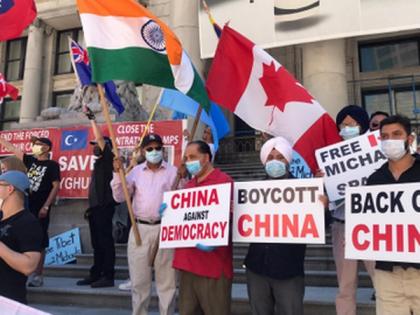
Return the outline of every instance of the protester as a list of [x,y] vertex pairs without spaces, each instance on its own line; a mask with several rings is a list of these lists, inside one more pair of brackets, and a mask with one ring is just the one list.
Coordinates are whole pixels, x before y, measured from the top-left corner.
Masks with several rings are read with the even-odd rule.
[[93,148],[93,153],[96,158],[89,188],[89,208],[86,213],[89,222],[90,234],[94,257],[93,266],[91,267],[89,276],[77,282],[77,285],[89,285],[93,288],[110,287],[114,286],[115,260],[115,248],[113,236],[113,218],[116,203],[112,195],[112,191],[110,185],[113,175],[113,162],[114,156],[112,152],[112,144],[110,139],[106,137],[104,138],[95,120],[95,117],[92,111],[86,107],[85,112],[90,122],[95,137],[95,141],[91,141]]
[[15,156],[9,156],[2,159],[1,159],[0,163],[0,167],[1,173],[5,173],[6,171],[15,170],[20,171],[26,174],[27,170],[25,164],[19,159]]
[[26,303],[26,286],[27,276],[31,274],[36,268],[41,258],[43,232],[37,219],[28,211],[24,207],[24,198],[28,191],[30,185],[27,175],[19,171],[11,170],[0,175],[0,199],[2,200],[0,216],[0,295],[4,296],[22,303]]
[[39,220],[43,233],[43,250],[41,254],[41,258],[37,267],[33,275],[31,275],[28,285],[35,287],[43,286],[43,279],[42,275],[45,256],[45,250],[49,245],[48,226],[49,228],[50,212],[51,206],[54,202],[59,189],[60,179],[60,171],[59,164],[55,161],[49,159],[50,152],[52,148],[52,143],[50,139],[46,138],[42,138],[32,137],[32,150],[33,156],[25,154],[18,148],[4,139],[0,137],[0,144],[4,146],[7,150],[15,154],[17,158],[21,159],[28,170],[27,174],[30,182],[29,205],[29,209]]
[[385,112],[381,111],[375,111],[377,112],[372,113],[370,117],[369,127],[371,132],[372,131],[379,130],[380,126],[380,122],[386,118],[389,117],[389,114]]
[[[274,314],[295,315],[303,315],[304,281],[304,261],[306,245],[300,244],[278,244],[252,243],[249,247],[248,253],[245,260],[248,294],[250,301],[252,313],[255,315],[270,315]],[[291,146],[287,140],[281,137],[277,137],[269,140],[261,147],[260,158],[267,174],[267,179],[276,180],[288,179],[293,178],[288,169],[292,156],[293,151]]]
[[[212,133],[210,126],[205,126],[203,132],[202,137],[202,141],[203,141],[208,144],[209,147],[212,155],[212,162],[214,162],[216,152],[215,150],[214,141]],[[189,130],[187,129],[185,129],[183,133],[186,140],[184,143],[187,144],[189,140],[190,134]]]
[[[230,314],[231,298],[231,290],[233,273],[232,258],[232,245],[230,241],[228,246],[213,247],[197,244],[197,248],[179,248],[175,250],[175,254],[173,266],[180,271],[179,296],[179,310],[181,315],[192,315],[204,313],[204,315],[225,315]],[[233,179],[218,169],[214,168],[211,162],[212,156],[210,148],[206,142],[200,140],[189,143],[186,148],[185,157],[187,170],[193,177],[185,186],[185,188],[204,187],[210,185],[226,183],[233,183]]]
[[[160,218],[159,209],[163,199],[163,193],[171,190],[177,175],[177,168],[163,160],[163,143],[161,137],[156,134],[149,134],[144,138],[141,147],[147,161],[136,166],[126,176],[129,192],[132,197],[132,201],[134,213],[141,238],[141,245],[137,246],[132,228],[130,231],[127,251],[130,277],[132,284],[132,303],[134,315],[147,315],[151,296],[152,272],[154,268],[156,288],[158,293],[160,315],[174,314],[176,286],[176,273],[172,267],[173,249],[158,249],[155,256],[154,252],[158,244],[160,228]],[[124,198],[121,181],[117,173],[121,167],[121,160],[114,160],[114,173],[111,185],[114,198],[117,202],[123,202]]]
[[[416,154],[411,155],[409,148],[414,139],[411,133],[411,124],[409,119],[399,115],[395,115],[383,120],[380,125],[381,147],[388,161],[368,178],[367,185],[384,185],[408,183],[420,183],[420,156]],[[396,262],[377,261],[375,267],[376,315],[401,315],[420,314],[420,264],[416,263]]]
[[[332,235],[333,253],[336,266],[338,285],[339,286],[336,298],[336,309],[337,315],[356,315],[356,292],[358,280],[358,260],[344,259],[345,227],[345,213],[344,198],[330,205],[331,213],[333,222],[331,226]],[[337,114],[336,123],[340,136],[345,140],[351,139],[367,132],[369,127],[369,118],[367,112],[361,107],[354,105],[350,105],[345,107]],[[368,272],[371,279],[373,280],[374,274],[374,261],[364,261],[365,268]]]

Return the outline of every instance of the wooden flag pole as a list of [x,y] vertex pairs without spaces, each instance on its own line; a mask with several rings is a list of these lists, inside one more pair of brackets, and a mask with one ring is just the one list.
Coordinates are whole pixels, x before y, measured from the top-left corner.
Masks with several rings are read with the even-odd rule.
[[156,103],[153,108],[148,120],[146,127],[143,132],[139,142],[136,147],[137,151],[141,147],[143,140],[148,131],[150,127],[151,122],[153,118],[159,104],[157,103]]
[[[188,138],[188,142],[191,142],[193,139],[195,135],[202,112],[202,108],[199,104],[199,107],[196,114],[191,131]],[[176,190],[178,186],[181,179],[180,174],[178,173],[176,178],[172,187],[172,190]],[[185,158],[185,151],[184,154],[182,161],[184,162]]]
[[[123,167],[119,169],[119,174],[122,185],[124,195],[127,205],[130,219],[133,230],[134,235],[137,246],[141,246],[141,239],[138,227],[136,223],[133,210],[130,196],[128,191],[127,184],[125,176],[124,168]],[[108,106],[106,102],[102,86],[98,83],[97,87],[100,99],[100,101],[105,120],[108,128],[113,147],[114,159],[119,159],[119,154],[117,146],[115,134],[113,129]]]

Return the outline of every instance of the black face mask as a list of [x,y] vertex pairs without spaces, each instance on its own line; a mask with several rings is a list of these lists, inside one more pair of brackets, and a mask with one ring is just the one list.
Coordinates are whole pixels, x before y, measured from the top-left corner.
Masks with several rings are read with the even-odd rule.
[[93,151],[93,155],[97,157],[103,156],[102,155],[102,151],[99,146],[94,146]]

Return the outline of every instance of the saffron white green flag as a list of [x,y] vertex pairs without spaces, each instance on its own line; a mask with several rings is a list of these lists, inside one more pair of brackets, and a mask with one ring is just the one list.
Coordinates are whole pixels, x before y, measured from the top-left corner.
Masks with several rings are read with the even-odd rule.
[[80,14],[89,56],[92,68],[92,81],[101,83],[112,80],[125,80],[168,88],[177,89],[195,100],[207,111],[211,106],[203,83],[187,54],[183,49],[179,40],[169,27],[141,5],[134,0],[77,0],[78,9]]

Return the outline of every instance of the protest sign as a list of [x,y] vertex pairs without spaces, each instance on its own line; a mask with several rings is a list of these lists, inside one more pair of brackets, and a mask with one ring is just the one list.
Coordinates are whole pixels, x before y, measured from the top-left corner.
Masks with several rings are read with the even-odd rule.
[[418,183],[411,184],[399,184],[370,186],[346,189],[345,241],[345,257],[349,259],[380,260],[420,263],[420,188]]
[[335,201],[344,198],[346,187],[355,187],[364,185],[368,177],[387,160],[380,148],[379,131],[369,133],[319,149],[315,152],[318,165],[325,173],[325,186],[330,201]]
[[233,242],[268,243],[325,243],[324,208],[318,197],[323,194],[323,181],[319,178],[314,179],[298,179],[243,182],[234,183],[234,203]]
[[80,234],[79,228],[75,228],[50,238],[49,242],[49,246],[46,250],[45,265],[60,265],[75,261],[77,254],[81,253],[81,249]]
[[[80,125],[67,128],[51,128],[39,129],[6,131],[0,132],[0,136],[19,148],[26,153],[31,153],[31,136],[46,137],[52,141],[53,146],[50,158],[57,161],[60,166],[61,176],[60,189],[58,195],[61,198],[87,198],[91,175],[95,160],[89,141],[94,140],[94,135],[92,129],[87,125]],[[177,120],[175,121],[162,121],[152,122],[149,127],[149,132],[161,135],[164,144],[165,152],[164,158],[170,163],[178,166],[181,162],[183,143],[183,130],[186,129],[186,120]],[[120,153],[127,161],[131,158],[131,154],[133,150],[138,143],[143,132],[146,127],[146,122],[125,122],[113,124],[117,143]],[[108,133],[107,128],[103,123],[98,126],[106,136]],[[11,155],[2,146],[0,149],[0,155]]]
[[221,184],[174,191],[164,193],[164,201],[168,206],[162,218],[160,237],[160,248],[170,248],[195,247],[197,243],[210,246],[223,246],[228,245],[229,237],[229,226],[231,199],[231,183]]

